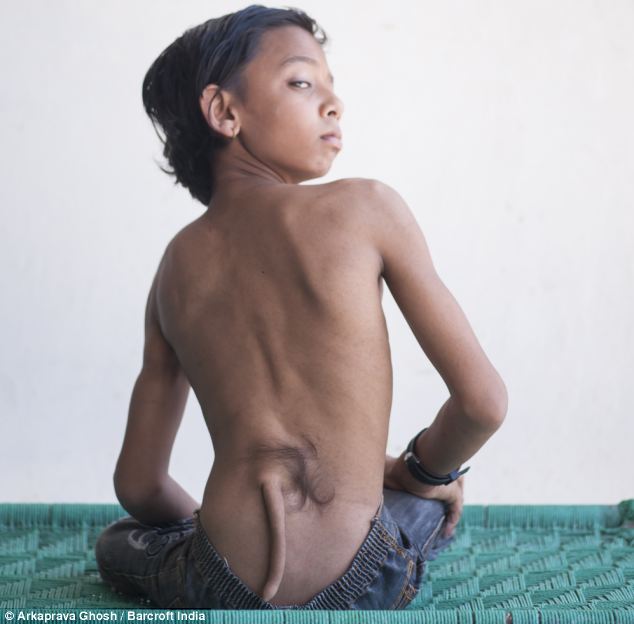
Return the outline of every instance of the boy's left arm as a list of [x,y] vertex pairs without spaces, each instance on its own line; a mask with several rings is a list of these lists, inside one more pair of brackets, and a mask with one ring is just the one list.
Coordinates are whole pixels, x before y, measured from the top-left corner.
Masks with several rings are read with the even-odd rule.
[[143,524],[155,525],[178,521],[189,517],[201,506],[177,483],[168,475],[169,461],[174,441],[181,422],[190,387],[176,354],[163,335],[159,322],[156,290],[158,277],[157,270],[148,298],[145,314],[145,340],[142,369],[137,379],[132,393],[124,441],[114,474],[114,485],[117,498],[130,515]]

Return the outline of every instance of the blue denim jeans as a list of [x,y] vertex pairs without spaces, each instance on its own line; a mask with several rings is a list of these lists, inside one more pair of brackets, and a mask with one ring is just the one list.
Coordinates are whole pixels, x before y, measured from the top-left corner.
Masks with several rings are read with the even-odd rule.
[[245,585],[214,548],[200,522],[198,509],[192,518],[164,526],[146,526],[127,516],[108,525],[99,536],[95,548],[98,567],[103,580],[121,593],[145,597],[157,607],[179,609],[297,609],[301,610],[402,609],[411,603],[421,587],[426,561],[434,559],[455,537],[444,537],[441,532],[445,524],[445,509],[442,501],[422,499],[408,493],[384,488],[381,502],[371,522],[370,530],[346,572],[304,604],[274,605],[264,600]]

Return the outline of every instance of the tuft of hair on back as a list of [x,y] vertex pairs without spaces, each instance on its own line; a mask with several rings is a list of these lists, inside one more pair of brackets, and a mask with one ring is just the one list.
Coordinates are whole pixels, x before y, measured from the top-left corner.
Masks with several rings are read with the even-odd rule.
[[163,154],[170,168],[158,167],[165,173],[175,177],[174,184],[180,184],[188,189],[193,198],[208,206],[214,193],[213,165],[215,153],[226,147],[232,140],[212,130],[200,109],[199,99],[207,84],[217,84],[220,88],[234,92],[240,100],[245,101],[245,90],[241,77],[242,69],[256,56],[262,33],[274,28],[289,25],[296,25],[310,32],[322,46],[328,42],[327,35],[318,23],[299,8],[272,8],[254,4],[241,10],[208,20],[201,24],[188,29],[164,50],[154,61],[146,73],[142,85],[143,106],[163,147]]

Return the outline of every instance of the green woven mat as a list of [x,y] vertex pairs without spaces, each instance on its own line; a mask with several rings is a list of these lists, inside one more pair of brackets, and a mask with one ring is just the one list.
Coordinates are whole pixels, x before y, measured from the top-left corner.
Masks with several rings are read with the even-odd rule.
[[[465,505],[454,542],[434,560],[427,563],[424,583],[414,602],[399,612],[378,611],[206,611],[206,622],[409,622],[454,624],[515,623],[634,623],[634,498],[615,505]],[[99,579],[94,554],[94,542],[105,525],[127,513],[119,505],[55,504],[0,504],[0,609],[80,609],[87,608],[112,609],[148,608],[146,604],[118,595]]]

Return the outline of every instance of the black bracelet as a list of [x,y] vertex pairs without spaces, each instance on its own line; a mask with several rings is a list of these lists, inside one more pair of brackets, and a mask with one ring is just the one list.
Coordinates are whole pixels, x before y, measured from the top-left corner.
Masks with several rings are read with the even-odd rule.
[[460,466],[455,470],[446,475],[436,475],[424,469],[414,451],[416,440],[429,427],[426,427],[416,434],[410,441],[407,447],[404,459],[409,471],[415,479],[423,483],[431,485],[448,485],[457,479],[463,474],[467,472],[470,468],[469,466],[460,472]]

